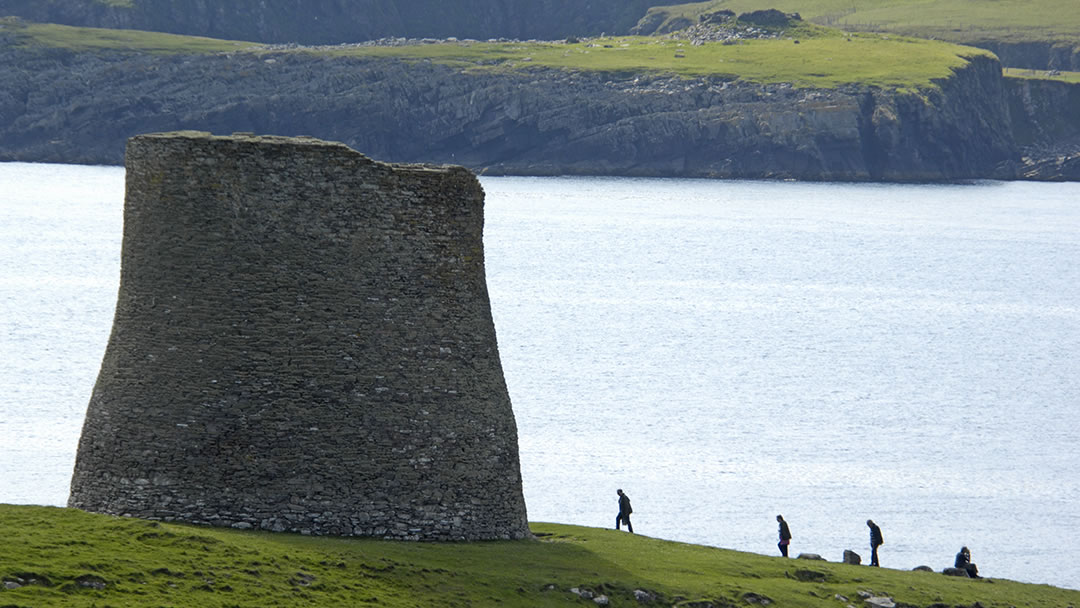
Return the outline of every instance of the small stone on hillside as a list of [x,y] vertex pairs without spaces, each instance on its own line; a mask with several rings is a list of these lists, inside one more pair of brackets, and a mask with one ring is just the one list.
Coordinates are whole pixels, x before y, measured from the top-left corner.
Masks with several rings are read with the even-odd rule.
[[824,582],[826,579],[826,573],[804,569],[795,570],[795,578],[800,581],[805,582]]
[[647,591],[639,589],[635,589],[633,593],[636,600],[643,603],[653,601],[656,597],[655,595]]

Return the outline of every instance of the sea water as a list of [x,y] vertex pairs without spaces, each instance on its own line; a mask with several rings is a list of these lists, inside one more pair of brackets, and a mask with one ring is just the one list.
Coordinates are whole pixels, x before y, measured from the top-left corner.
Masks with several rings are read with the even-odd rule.
[[[1080,522],[1080,220],[1080,184],[982,182],[950,185],[844,184],[654,179],[483,177],[487,195],[484,234],[487,276],[501,356],[518,424],[525,496],[531,520],[614,527],[618,487],[631,497],[638,534],[776,555],[776,514],[783,514],[793,532],[792,553],[817,553],[834,562],[849,548],[869,559],[867,518],[878,522],[886,539],[880,557],[885,568],[948,567],[963,544],[986,576],[1080,588],[1080,551],[1071,539]],[[123,168],[3,163],[0,167],[0,480],[0,502],[64,505],[83,416],[110,331],[118,284],[123,198]]]

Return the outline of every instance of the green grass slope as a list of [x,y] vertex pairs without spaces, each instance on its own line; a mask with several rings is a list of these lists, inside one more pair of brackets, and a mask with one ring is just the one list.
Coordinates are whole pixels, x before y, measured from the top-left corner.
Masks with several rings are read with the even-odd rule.
[[726,9],[741,13],[766,8],[775,8],[787,12],[799,12],[803,18],[820,24],[861,31],[887,31],[922,37],[934,37],[960,42],[995,40],[1004,42],[1049,41],[1075,42],[1080,36],[1080,2],[1055,0],[712,0],[707,2],[657,7],[650,9],[675,17],[685,17],[695,21],[700,13]]
[[[555,68],[576,71],[602,71],[625,74],[630,73],[674,74],[685,77],[713,76],[759,83],[791,83],[797,86],[830,87],[853,84],[910,89],[932,87],[935,80],[948,77],[972,57],[990,54],[978,49],[941,42],[874,34],[847,34],[833,29],[805,26],[781,39],[749,40],[730,45],[714,42],[697,45],[664,37],[609,37],[572,42],[457,42],[389,47],[355,46],[310,47],[287,51],[361,57],[393,57],[411,60],[429,60],[476,70]],[[9,20],[0,22],[0,27],[15,34],[21,48],[48,47],[83,52],[114,50],[159,53],[273,52],[271,47],[258,44],[128,30],[108,30],[44,24],[24,24]]]
[[[906,606],[1058,607],[1080,605],[1080,592],[999,580],[958,579],[935,573],[898,571],[805,560],[785,559],[666,541],[614,531],[553,524],[532,524],[537,540],[442,544],[317,537],[186,526],[89,514],[67,509],[0,504],[0,607],[65,607],[152,606],[214,608],[285,606],[532,606],[597,605],[572,590],[607,595],[612,606],[706,606],[745,606],[767,597],[771,606],[828,607],[862,604],[859,592],[887,595]],[[640,591],[653,600],[641,602]]]
[[247,42],[223,40],[202,37],[176,35],[134,30],[75,27],[52,24],[30,23],[8,17],[0,19],[0,36],[6,33],[13,36],[17,46],[24,48],[40,47],[59,48],[79,52],[111,51],[116,50],[166,54],[232,52],[257,49],[262,45]]
[[623,37],[596,39],[578,43],[455,44],[375,48],[346,52],[415,59],[432,58],[469,67],[499,66],[521,68],[531,66],[624,73],[669,73],[687,77],[716,76],[759,83],[791,83],[797,86],[833,87],[845,84],[859,84],[897,88],[920,88],[933,86],[933,80],[950,77],[952,71],[965,65],[971,57],[990,54],[980,50],[939,42],[865,34],[819,36],[807,39],[749,40],[732,46],[716,42],[697,45],[667,38]]

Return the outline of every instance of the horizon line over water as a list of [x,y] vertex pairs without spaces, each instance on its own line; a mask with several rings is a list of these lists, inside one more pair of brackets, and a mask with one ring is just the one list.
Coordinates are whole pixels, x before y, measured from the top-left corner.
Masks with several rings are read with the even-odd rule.
[[[1080,549],[1063,542],[1080,523],[1076,440],[1080,398],[1080,184],[1002,182],[944,185],[847,184],[622,178],[497,178],[480,178],[487,193],[485,245],[488,284],[503,364],[518,423],[525,494],[531,520],[609,527],[617,509],[616,487],[633,498],[635,531],[656,537],[777,555],[775,514],[783,513],[793,532],[792,555],[808,551],[838,562],[845,548],[869,557],[866,519],[874,519],[884,531],[882,566],[908,569],[924,563],[939,572],[965,544],[984,575],[1080,589]],[[64,505],[81,423],[110,331],[118,281],[124,168],[0,163],[0,379],[0,478],[0,501]]]

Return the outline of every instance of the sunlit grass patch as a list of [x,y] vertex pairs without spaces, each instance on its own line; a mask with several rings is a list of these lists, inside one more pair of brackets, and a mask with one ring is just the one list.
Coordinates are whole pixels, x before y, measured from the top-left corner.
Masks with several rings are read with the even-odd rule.
[[414,60],[432,60],[475,69],[523,69],[533,66],[580,71],[594,71],[628,74],[636,73],[669,74],[685,77],[717,77],[763,83],[791,83],[797,86],[831,87],[854,83],[885,87],[916,88],[932,86],[934,80],[948,77],[972,57],[989,53],[968,47],[902,37],[867,34],[821,36],[807,39],[774,39],[748,40],[735,44],[708,42],[700,45],[663,37],[609,37],[572,43],[454,43],[393,47],[363,47],[329,51],[346,55],[393,57]]
[[166,54],[231,52],[259,48],[263,45],[248,42],[223,40],[194,36],[187,36],[135,30],[76,27],[52,24],[24,23],[11,19],[3,19],[3,25],[17,32],[19,43],[24,46],[42,46],[67,49],[74,51],[99,51],[116,50]]
[[1072,83],[1080,83],[1080,72],[1039,70],[1015,68],[1004,68],[1003,73],[1006,77],[1023,79],[1044,80]]

